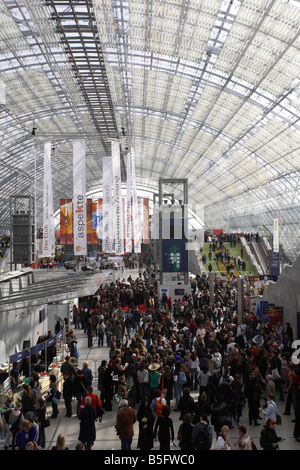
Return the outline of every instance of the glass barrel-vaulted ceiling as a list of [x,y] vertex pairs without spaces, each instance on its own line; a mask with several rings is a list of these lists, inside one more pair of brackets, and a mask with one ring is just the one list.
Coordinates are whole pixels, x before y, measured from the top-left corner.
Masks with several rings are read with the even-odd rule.
[[[174,179],[188,177],[190,204],[204,204],[204,216],[207,227],[234,231],[256,231],[260,225],[272,229],[274,218],[279,218],[281,243],[287,255],[293,259],[300,251],[299,173],[300,163],[299,111],[300,105],[300,2],[296,0],[48,0],[0,0],[0,82],[2,94],[0,121],[1,154],[0,219],[4,228],[8,220],[8,194],[32,191],[35,175],[41,184],[37,184],[37,215],[41,221],[43,172],[42,149],[44,141],[52,139],[54,151],[53,161],[54,209],[58,209],[59,199],[72,195],[72,168],[71,139],[80,136],[86,138],[88,158],[87,178],[89,190],[101,186],[102,156],[109,153],[109,141],[119,137],[123,155],[131,146],[135,150],[137,183],[157,192],[159,176]],[[34,126],[36,136],[30,135]]]

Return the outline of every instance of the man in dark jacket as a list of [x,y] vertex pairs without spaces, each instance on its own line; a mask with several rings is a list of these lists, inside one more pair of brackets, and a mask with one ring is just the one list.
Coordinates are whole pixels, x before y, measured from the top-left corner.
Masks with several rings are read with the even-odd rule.
[[96,439],[96,428],[95,423],[97,416],[95,407],[91,405],[92,401],[90,396],[85,397],[85,406],[81,410],[79,414],[80,426],[80,430],[78,440],[85,446],[85,450],[91,450],[91,448]]

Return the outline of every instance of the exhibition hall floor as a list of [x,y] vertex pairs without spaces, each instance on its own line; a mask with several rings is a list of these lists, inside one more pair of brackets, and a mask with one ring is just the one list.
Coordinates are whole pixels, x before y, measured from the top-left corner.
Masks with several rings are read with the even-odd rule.
[[[65,408],[63,399],[59,405],[59,414],[57,419],[51,419],[50,427],[45,429],[46,435],[46,450],[51,449],[55,445],[57,436],[62,433],[65,437],[66,445],[70,450],[74,450],[78,443],[79,427],[79,421],[76,414],[76,406],[77,402],[74,398],[73,403],[73,416],[70,418],[65,417]],[[99,394],[97,387],[97,370],[100,364],[103,359],[108,359],[109,351],[106,345],[99,349],[97,343],[97,338],[94,338],[94,343],[92,348],[88,348],[87,336],[82,329],[74,330],[78,344],[80,353],[79,366],[86,360],[94,375],[94,380],[93,385],[95,393]],[[91,450],[120,450],[120,441],[114,429],[117,412],[117,407],[113,404],[113,410],[104,414],[102,423],[96,422],[96,440]],[[293,436],[294,423],[292,423],[293,415],[293,407],[291,416],[283,416],[285,402],[279,401],[278,393],[276,393],[276,403],[278,408],[278,412],[282,417],[282,425],[277,427],[277,435],[287,438],[280,445],[280,450],[300,450],[300,445]],[[260,451],[259,438],[263,425],[263,420],[259,420],[260,426],[255,427],[248,424],[248,409],[246,405],[239,423],[244,425],[248,428],[248,433],[255,443]],[[170,416],[173,420],[176,437],[178,429],[181,423],[178,412],[173,411],[175,407],[174,400],[171,403],[171,414]],[[233,443],[237,441],[238,435],[238,425],[233,421],[234,427],[230,432],[231,450],[235,449]],[[138,426],[137,422],[134,427],[135,433],[132,445],[132,450],[137,450]],[[171,443],[171,449],[179,450],[177,437],[174,446]],[[159,444],[156,440],[153,450],[159,450]],[[197,400],[198,392],[191,392],[192,396]],[[47,408],[49,416],[51,415],[51,407],[49,404]],[[4,439],[1,439],[0,449],[3,450]],[[212,449],[214,448],[215,439],[214,438]],[[132,276],[134,279],[134,271],[132,270]],[[137,412],[139,404],[134,410]]]
[[[65,410],[63,402],[59,406],[60,412],[56,420],[51,420],[51,426],[46,429],[46,448],[48,449],[55,445],[57,435],[61,433],[65,436],[67,446],[71,449],[75,449],[78,442],[79,428],[79,421],[76,415],[76,401],[74,398],[73,405],[73,418],[65,418]],[[106,412],[101,423],[97,422],[96,426],[97,438],[92,450],[120,450],[120,441],[114,429],[117,412],[117,407],[113,404],[113,411]],[[87,360],[95,376],[102,359],[108,359],[108,347],[98,348],[96,338],[93,348],[87,348],[87,337],[82,330],[74,330],[78,341],[81,356],[79,362],[81,366],[83,361]],[[300,450],[300,445],[293,436],[294,423],[291,422],[294,416],[283,416],[285,402],[279,401],[278,393],[276,396],[276,403],[278,408],[278,412],[282,417],[282,425],[277,427],[277,435],[288,438],[280,445],[280,450]],[[259,441],[260,432],[263,426],[263,420],[260,420],[261,425],[256,427],[248,425],[248,409],[246,404],[239,424],[244,424],[247,428],[249,434],[254,441],[259,451],[260,450]],[[175,404],[171,408],[171,417],[174,423],[175,435],[177,438],[177,431],[181,423],[178,412],[173,411]],[[234,450],[233,442],[236,442],[238,437],[238,427],[234,421],[234,427],[230,432],[231,449]],[[135,433],[132,445],[132,450],[137,450],[138,422],[135,425]],[[99,394],[97,387],[97,379],[95,379],[93,384],[95,393]],[[178,450],[178,442],[175,438],[175,443],[177,447],[171,445],[171,449]],[[159,450],[159,444],[156,440],[153,450]],[[192,396],[197,400],[198,392],[191,392]],[[139,404],[134,410],[137,412]]]

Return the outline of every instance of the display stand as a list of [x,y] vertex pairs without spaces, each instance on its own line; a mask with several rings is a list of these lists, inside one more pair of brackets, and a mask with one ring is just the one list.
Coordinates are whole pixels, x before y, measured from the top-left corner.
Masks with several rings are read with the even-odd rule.
[[[29,370],[31,370],[31,356],[39,352],[45,351],[45,372],[41,372],[39,381],[41,385],[42,397],[46,396],[48,390],[50,385],[50,374],[55,374],[58,388],[60,392],[62,388],[62,375],[60,371],[61,365],[64,361],[65,354],[67,349],[66,340],[66,331],[64,329],[55,336],[30,348],[21,351],[10,356],[8,367],[1,369],[3,374],[6,376],[2,383],[0,383],[0,405],[3,404],[7,396],[11,395],[15,404],[18,401],[22,395],[22,385],[26,382],[21,383],[13,394],[10,385],[10,373],[13,363],[29,359]],[[47,348],[56,345],[56,350],[57,354],[52,363],[48,367],[47,362]]]

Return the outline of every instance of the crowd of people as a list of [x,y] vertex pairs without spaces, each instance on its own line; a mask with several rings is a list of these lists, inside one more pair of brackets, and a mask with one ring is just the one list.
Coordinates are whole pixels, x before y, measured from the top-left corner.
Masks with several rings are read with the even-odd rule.
[[[177,438],[181,450],[229,450],[233,448],[252,451],[256,447],[251,438],[251,426],[261,426],[260,448],[277,450],[282,439],[277,433],[279,417],[275,397],[285,402],[285,415],[293,415],[295,440],[300,441],[300,368],[292,363],[293,332],[289,324],[272,326],[263,322],[259,317],[246,312],[242,321],[237,321],[237,290],[234,278],[225,280],[215,277],[214,303],[212,304],[207,275],[203,274],[191,279],[191,293],[173,301],[166,296],[159,297],[155,280],[150,272],[142,277],[119,280],[109,285],[101,285],[94,296],[83,298],[73,312],[73,326],[68,333],[69,354],[61,368],[64,380],[62,394],[67,418],[72,415],[72,399],[77,399],[77,414],[80,424],[79,438],[80,448],[91,450],[96,439],[95,421],[117,409],[115,430],[121,442],[121,449],[130,451],[134,432],[134,423],[138,422],[138,450],[152,450],[156,439],[161,450],[169,450]],[[108,348],[108,357],[102,360],[98,370],[97,394],[93,387],[93,373],[85,361],[80,369],[78,365],[80,354],[76,337],[78,328],[86,334],[88,347]],[[51,399],[57,394],[54,380],[49,399],[52,406],[52,419],[58,416],[58,407]],[[230,443],[230,431],[234,425],[238,427],[239,437],[234,444]],[[41,428],[43,404],[42,400],[34,411]],[[239,423],[246,409],[248,414],[248,427]],[[175,416],[181,421],[177,436],[174,430]],[[19,434],[12,439],[17,449],[21,442]],[[36,433],[40,446],[44,445],[43,433]],[[7,402],[1,411],[3,418],[11,405]]]
[[[290,415],[293,409],[295,425],[294,436],[299,441],[299,386],[300,370],[291,361],[292,353],[293,333],[289,324],[272,326],[266,324],[259,318],[246,312],[243,322],[239,322],[237,315],[237,291],[234,278],[224,281],[219,278],[215,279],[214,305],[211,304],[208,280],[205,275],[198,275],[191,281],[192,293],[172,302],[166,295],[159,299],[155,281],[151,278],[121,281],[101,287],[92,298],[85,298],[80,305],[77,325],[87,333],[87,337],[99,337],[95,343],[100,347],[106,345],[109,349],[109,357],[101,362],[98,371],[98,388],[103,408],[108,413],[112,411],[115,403],[130,416],[130,427],[126,419],[126,428],[131,430],[121,440],[123,449],[130,448],[134,421],[139,421],[138,449],[153,449],[155,437],[159,442],[160,449],[167,450],[177,437],[182,449],[192,449],[211,448],[215,432],[216,448],[229,449],[227,428],[232,429],[234,420],[238,426],[243,412],[247,409],[249,426],[259,426],[262,419],[264,423],[260,442],[262,448],[268,448],[269,440],[273,436],[272,448],[277,449],[281,438],[276,435],[277,410],[275,396],[279,394],[279,400],[286,401],[285,415]],[[252,450],[254,446],[244,425],[239,427],[240,438],[235,448]],[[174,434],[173,412],[178,412],[178,417],[182,422],[178,436]],[[122,426],[118,423],[115,428],[119,431]]]

